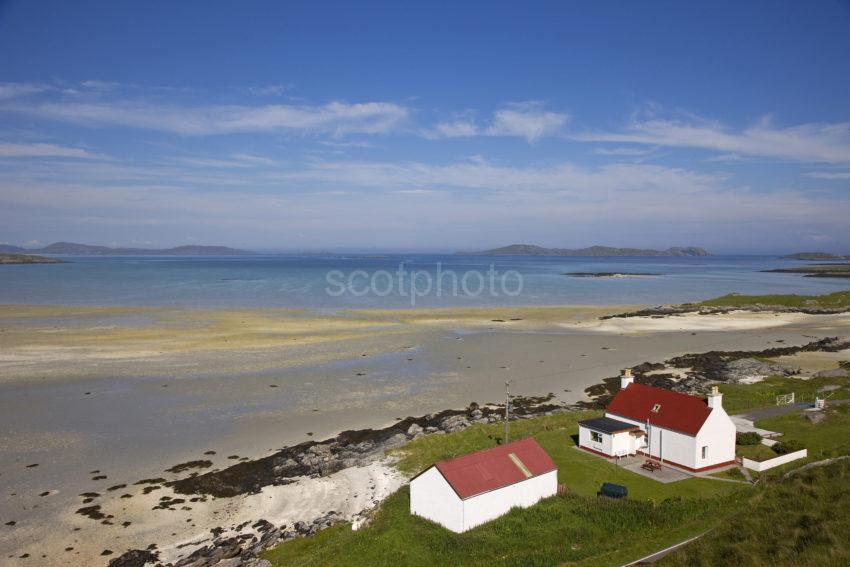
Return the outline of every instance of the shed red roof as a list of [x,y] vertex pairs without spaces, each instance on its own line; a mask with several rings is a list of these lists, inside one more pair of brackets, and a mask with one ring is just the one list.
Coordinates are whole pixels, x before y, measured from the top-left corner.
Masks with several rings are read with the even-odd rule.
[[441,461],[434,465],[462,500],[558,469],[553,461],[534,439],[529,437],[518,441],[483,450],[460,457]]
[[[669,390],[631,382],[626,388],[619,391],[605,410],[612,414],[642,422],[649,420],[650,424],[655,425],[690,435],[696,435],[712,411],[707,405],[705,399]],[[657,406],[657,411],[652,410]]]

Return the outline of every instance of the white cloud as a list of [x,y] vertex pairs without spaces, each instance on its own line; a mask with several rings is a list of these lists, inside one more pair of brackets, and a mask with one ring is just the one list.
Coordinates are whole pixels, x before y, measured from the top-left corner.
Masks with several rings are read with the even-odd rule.
[[526,102],[513,104],[496,112],[491,125],[487,128],[486,133],[492,136],[516,136],[523,137],[532,142],[542,137],[558,135],[571,117],[564,113],[558,113],[544,110],[539,103]]
[[253,163],[251,164],[270,166],[277,164],[275,161],[266,157],[249,154],[239,153],[235,153],[231,155],[232,159],[242,162]]
[[611,164],[596,168],[586,168],[567,162],[545,167],[514,167],[498,165],[477,159],[444,165],[409,162],[398,163],[345,161],[317,162],[300,170],[283,172],[269,178],[280,182],[309,181],[388,189],[411,187],[470,189],[521,194],[539,192],[593,199],[602,199],[607,192],[622,192],[646,190],[660,190],[681,196],[709,186],[717,186],[724,178],[720,176],[654,165],[632,164]]
[[[440,164],[421,162],[309,161],[298,166],[290,163],[253,168],[209,170],[176,162],[122,164],[114,161],[28,161],[0,170],[0,222],[9,234],[31,234],[31,226],[52,226],[66,238],[95,234],[106,243],[119,230],[129,238],[182,239],[189,231],[203,241],[261,243],[266,246],[288,243],[297,232],[305,235],[314,246],[356,246],[390,242],[397,247],[447,246],[465,247],[515,238],[554,244],[592,243],[666,245],[678,243],[733,248],[745,241],[749,247],[791,248],[815,234],[847,242],[850,200],[842,196],[783,189],[761,192],[732,184],[726,176],[651,164],[617,163],[591,168],[566,161],[547,165],[512,166],[476,159]],[[237,163],[238,154],[197,158]]]
[[802,175],[809,177],[818,179],[833,180],[841,180],[850,179],[850,172],[845,171],[843,172],[827,172],[807,172]]
[[235,153],[224,159],[218,158],[196,157],[178,157],[172,158],[172,161],[182,164],[197,167],[228,168],[254,168],[264,166],[272,166],[277,165],[275,161],[265,157],[239,153]]
[[283,130],[340,135],[352,133],[385,134],[395,130],[408,118],[409,112],[406,107],[387,102],[348,103],[334,102],[319,106],[299,105],[265,105],[261,106],[227,105],[179,106],[126,101],[110,102],[85,102],[61,101],[55,102],[6,104],[1,110],[22,113],[89,126],[121,126],[155,130],[187,135],[202,135]]
[[397,194],[408,195],[429,195],[434,193],[434,191],[426,189],[407,189],[403,190],[398,190],[393,192]]
[[449,122],[441,122],[435,125],[433,129],[425,132],[425,137],[434,139],[441,138],[472,137],[479,134],[478,128],[473,122],[466,120],[458,120]]
[[292,85],[266,85],[262,86],[254,86],[247,89],[248,93],[258,96],[279,96],[292,89]]
[[594,153],[598,155],[611,156],[636,157],[640,157],[649,155],[653,153],[656,149],[651,149],[628,147],[617,147],[613,148],[595,148]]
[[0,100],[9,99],[42,92],[49,89],[46,86],[26,83],[0,83]]
[[67,147],[44,143],[21,144],[7,143],[0,143],[0,158],[37,157],[62,157],[88,159],[95,159],[101,157],[79,148]]
[[533,142],[543,137],[556,136],[562,134],[562,129],[571,118],[568,114],[549,111],[545,110],[540,102],[523,102],[510,104],[496,111],[486,126],[479,126],[474,120],[466,118],[448,121],[439,122],[432,128],[423,131],[422,135],[427,138],[434,139],[485,136],[524,137],[528,142]]
[[805,162],[850,163],[850,123],[812,123],[782,128],[775,126],[769,118],[764,118],[754,125],[739,131],[735,131],[719,123],[693,119],[686,121],[655,119],[631,122],[622,132],[599,132],[574,135],[576,140],[647,144],[661,146],[698,148],[740,155],[766,157]]

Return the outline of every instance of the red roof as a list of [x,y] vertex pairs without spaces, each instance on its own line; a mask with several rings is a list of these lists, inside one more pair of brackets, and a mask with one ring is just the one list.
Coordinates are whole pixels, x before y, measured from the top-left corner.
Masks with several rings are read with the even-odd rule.
[[550,457],[537,443],[534,439],[529,437],[521,440],[483,450],[460,457],[441,461],[434,465],[462,500],[479,494],[513,484],[558,469]]
[[[606,409],[608,413],[645,423],[648,419],[650,424],[690,435],[696,435],[712,411],[707,405],[705,399],[669,390],[636,383],[632,383],[617,393]],[[652,410],[657,406],[657,411]]]

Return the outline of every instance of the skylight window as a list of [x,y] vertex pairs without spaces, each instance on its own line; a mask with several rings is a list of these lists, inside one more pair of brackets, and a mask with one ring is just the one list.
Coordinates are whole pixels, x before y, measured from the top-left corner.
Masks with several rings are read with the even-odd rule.
[[660,411],[661,405],[662,404],[657,403],[655,404],[654,404],[651,410],[653,413],[657,413]]

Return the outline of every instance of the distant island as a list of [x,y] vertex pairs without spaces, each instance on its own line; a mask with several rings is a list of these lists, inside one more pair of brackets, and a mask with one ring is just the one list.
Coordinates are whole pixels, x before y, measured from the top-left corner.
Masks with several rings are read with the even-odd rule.
[[782,256],[782,259],[807,260],[819,261],[828,260],[850,260],[850,256],[835,255],[835,254],[819,252],[803,252],[801,253],[796,253],[784,256]]
[[534,245],[522,244],[514,244],[509,246],[478,252],[458,252],[462,255],[489,256],[503,256],[507,255],[524,256],[554,256],[559,257],[582,256],[610,257],[619,256],[666,257],[690,257],[711,256],[709,252],[702,248],[696,247],[672,247],[665,250],[658,250],[631,248],[621,248],[602,246],[593,246],[579,249],[549,248]]
[[0,265],[17,264],[47,264],[66,263],[61,260],[42,256],[25,254],[18,254],[0,253]]
[[635,278],[659,276],[662,274],[656,273],[626,272],[569,272],[562,275],[580,278]]
[[765,272],[776,273],[790,273],[803,274],[807,277],[824,278],[850,278],[850,264],[843,263],[831,263],[829,264],[818,264],[787,268],[780,268],[768,270],[764,270]]
[[230,255],[251,255],[253,252],[221,246],[186,245],[165,249],[117,248],[90,245],[66,242],[57,242],[39,249],[26,249],[21,247],[6,245],[0,245],[0,253],[13,254],[41,254],[64,255],[156,255],[166,256],[207,256]]

